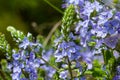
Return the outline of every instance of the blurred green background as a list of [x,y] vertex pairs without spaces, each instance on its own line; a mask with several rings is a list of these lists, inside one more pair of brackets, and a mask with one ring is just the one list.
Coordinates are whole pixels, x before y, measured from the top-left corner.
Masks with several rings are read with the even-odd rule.
[[[10,33],[6,31],[7,26],[13,26],[17,29],[23,31],[25,33],[30,32],[35,36],[39,34],[45,36],[47,36],[48,33],[55,23],[59,21],[61,19],[62,15],[62,14],[57,11],[52,7],[49,5],[43,0],[0,0],[0,32],[4,33],[6,35],[7,41],[8,39],[10,43],[12,43],[11,40]],[[62,10],[61,6],[62,2],[62,0],[47,0],[57,7]]]

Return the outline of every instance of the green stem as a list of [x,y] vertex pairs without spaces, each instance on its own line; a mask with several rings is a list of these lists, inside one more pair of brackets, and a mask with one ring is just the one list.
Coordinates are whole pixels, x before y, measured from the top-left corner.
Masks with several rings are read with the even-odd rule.
[[73,80],[72,69],[71,68],[71,64],[68,58],[68,65],[69,71],[71,78],[71,80]]
[[107,64],[106,61],[105,50],[102,50],[103,58],[105,66]]
[[39,57],[40,58],[46,63],[58,71],[60,70],[55,66],[52,64],[51,64],[44,59],[45,58]]
[[48,43],[51,37],[56,30],[60,25],[61,24],[61,20],[55,24],[49,33],[43,44],[44,46],[45,47]]
[[63,14],[63,11],[62,11],[51,3],[47,0],[44,0],[45,2],[56,10],[62,14]]
[[7,80],[4,72],[0,69],[0,76],[1,76],[3,80]]

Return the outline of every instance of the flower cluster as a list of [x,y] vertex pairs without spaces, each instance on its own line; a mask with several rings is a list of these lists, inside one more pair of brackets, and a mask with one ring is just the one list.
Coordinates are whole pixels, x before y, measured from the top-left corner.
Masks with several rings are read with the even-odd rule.
[[113,79],[114,80],[119,80],[120,78],[120,66],[118,65],[116,69],[116,74]]
[[108,46],[108,47],[113,49],[117,47],[116,46],[118,42],[120,39],[120,30],[119,32],[120,28],[120,12],[119,12],[114,8],[110,9],[112,8],[107,7],[103,4],[100,2],[96,0],[90,1],[92,0],[66,0],[66,5],[74,4],[73,5],[75,6],[75,10],[77,14],[77,17],[79,20],[76,24],[75,30],[76,34],[79,34],[80,41],[80,45],[84,47],[88,47],[90,46],[89,43],[93,43],[95,44],[94,47],[95,51],[93,52],[96,52],[96,49],[101,49],[102,44],[104,44]]
[[[119,63],[120,53],[120,12],[115,8],[105,5],[107,4],[101,1],[103,0],[64,0],[65,4],[62,6],[67,8],[66,9],[64,15],[62,19],[61,30],[61,32],[58,31],[58,34],[53,35],[52,37],[55,38],[54,42],[48,44],[51,44],[47,47],[40,44],[45,42],[35,40],[30,33],[26,36],[21,32],[17,30],[16,30],[12,27],[8,27],[8,31],[10,31],[13,38],[17,43],[18,47],[14,49],[9,48],[5,49],[7,44],[7,40],[3,46],[2,43],[5,39],[6,38],[1,39],[0,45],[0,49],[4,49],[8,54],[9,52],[9,60],[7,56],[8,62],[8,68],[12,77],[13,80],[67,80],[101,80],[105,79],[110,80],[119,80],[120,78],[120,66],[118,65],[116,69],[112,69],[116,66],[116,63]],[[103,59],[98,59],[101,58]]]
[[[97,38],[94,42],[98,41],[98,40],[102,41],[99,39],[103,39],[105,38],[109,35],[119,34],[120,24],[120,16],[119,18],[120,12],[116,11],[116,9],[111,9],[107,7],[103,4],[101,4],[96,0],[93,1],[93,2],[89,0],[68,0],[68,1],[66,0],[67,4],[74,4],[76,9],[77,16],[80,20],[77,24],[75,30],[77,34],[80,34],[81,42],[81,46],[82,44],[85,48],[87,45],[86,43],[90,42],[92,36],[96,36]],[[107,45],[111,48],[116,48],[114,47],[109,46],[109,44]],[[117,45],[112,45],[115,46]],[[104,41],[103,42],[104,44]]]
[[18,52],[14,50],[13,51],[13,56],[12,54],[13,59],[11,63],[9,63],[9,69],[14,73],[10,74],[12,75],[12,79],[15,80],[28,80],[28,79],[32,80],[36,80],[37,78],[37,68],[40,67],[41,61],[38,57],[37,59],[36,56],[38,53],[38,52],[42,47],[42,45],[38,43],[34,43],[29,41],[27,37],[25,37],[23,41],[19,46],[19,48]]
[[[70,58],[69,56],[71,56],[71,58],[75,57],[75,59],[77,59],[81,58],[86,62],[89,67],[91,62],[91,68],[87,68],[90,69],[92,68],[92,60],[94,60],[95,56],[95,54],[102,53],[102,50],[113,49],[117,50],[117,44],[119,43],[120,37],[120,12],[119,12],[114,8],[110,8],[112,7],[107,6],[103,3],[101,1],[95,0],[65,0],[66,3],[65,6],[66,7],[68,8],[71,4],[74,5],[75,10],[76,14],[76,18],[78,19],[75,24],[75,31],[74,36],[75,34],[80,43],[74,46],[75,49],[73,50],[72,49],[71,47],[67,47],[64,45],[70,45],[71,41],[65,42],[64,40],[59,46],[58,44],[57,53],[58,53],[57,58],[58,62],[62,58],[66,56],[68,56]],[[78,48],[77,46],[79,45],[79,50],[74,53],[74,55],[70,55],[72,54],[68,51],[74,51]],[[91,56],[88,56],[89,55]],[[94,58],[91,58],[92,57]],[[86,61],[87,60],[89,61]]]

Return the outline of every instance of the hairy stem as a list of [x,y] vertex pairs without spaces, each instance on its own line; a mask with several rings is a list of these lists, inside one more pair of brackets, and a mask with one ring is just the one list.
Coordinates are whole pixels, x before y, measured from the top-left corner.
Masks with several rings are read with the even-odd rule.
[[61,20],[55,24],[52,29],[49,33],[43,44],[44,46],[45,47],[50,39],[52,35],[55,31],[60,25],[61,24]]
[[43,58],[42,57],[38,57],[41,59],[47,64],[49,65],[58,71],[60,70],[55,66],[52,64],[51,64]]
[[63,14],[63,11],[62,11],[51,3],[47,0],[44,0],[44,1],[56,10],[62,14]]
[[69,71],[71,78],[71,80],[73,80],[72,69],[71,68],[71,64],[68,58],[68,65]]

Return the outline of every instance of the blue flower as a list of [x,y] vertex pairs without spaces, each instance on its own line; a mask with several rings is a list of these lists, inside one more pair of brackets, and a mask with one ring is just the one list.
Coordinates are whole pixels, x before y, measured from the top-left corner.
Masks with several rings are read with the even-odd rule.
[[7,67],[9,71],[10,70],[11,72],[13,65],[10,63],[9,62]]
[[21,72],[21,68],[18,66],[14,67],[13,68],[13,73],[17,73],[16,72],[20,73]]
[[120,21],[116,19],[112,19],[114,20],[107,21],[104,25],[104,26],[110,35],[115,33],[120,25]]
[[20,80],[20,77],[21,73],[16,73],[18,72],[14,73],[10,76],[12,76],[12,80]]
[[[43,46],[39,43],[35,42],[30,42],[27,37],[25,37],[22,42],[23,43],[19,44],[19,48],[27,49],[28,47],[32,47],[30,48],[34,47],[35,49],[35,50],[39,51],[37,50]],[[36,49],[37,46],[38,49]]]
[[44,52],[43,53],[42,58],[46,60],[47,61],[49,61],[51,56],[53,55],[54,51],[55,50],[52,49],[48,50]]
[[19,46],[19,48],[21,48],[26,49],[30,44],[30,43],[27,37],[25,37],[23,41]]
[[99,13],[98,20],[97,24],[100,25],[104,24],[106,22],[111,18],[113,17],[113,15],[112,10],[104,10],[106,11],[101,11],[103,12]]
[[19,80],[29,80],[26,78],[22,78]]
[[[33,80],[37,80],[38,76],[37,75],[37,69],[40,67],[41,61],[40,59],[36,57],[36,55],[42,47],[43,46],[39,43],[35,42],[31,42],[25,37],[23,41],[19,46],[19,48],[18,52],[14,50],[13,51],[13,55],[12,53],[13,60],[8,64],[10,64],[9,67],[10,71],[14,72],[12,74],[12,79],[15,80],[22,80],[26,79],[24,80],[28,79]],[[29,77],[25,78],[20,76],[24,75],[23,71],[27,73],[28,73]]]
[[65,71],[60,72],[60,76],[58,76],[62,79],[66,80],[66,79],[68,75],[68,71],[67,70]]
[[99,2],[95,0],[93,3],[94,9],[98,12],[100,12],[103,7]]
[[120,20],[120,12],[117,11],[115,15],[117,18],[118,19]]
[[21,68],[18,66],[14,67],[13,68],[12,79],[15,80],[20,80],[20,78],[22,71],[21,73]]
[[37,72],[33,72],[35,71],[31,72],[30,71],[29,78],[31,80],[37,80],[38,77]]
[[31,51],[29,56],[29,60],[33,61],[35,58],[35,53]]
[[120,75],[116,75],[113,79],[114,80],[120,80]]
[[118,75],[120,75],[120,66],[117,66],[116,70]]
[[12,55],[14,59],[14,60],[18,60],[20,58],[20,54],[14,54]]
[[120,27],[118,27],[117,30],[120,35]]
[[94,54],[94,50],[90,50],[90,48],[88,47],[84,48],[83,49],[81,52],[81,55],[82,61],[86,62],[86,63],[88,67],[86,68],[91,69],[92,69],[92,62]]
[[113,54],[116,60],[117,59],[120,57],[120,56],[118,51],[114,50],[113,53]]
[[82,13],[83,14],[88,16],[89,18],[90,16],[90,15],[95,9],[97,12],[100,11],[102,9],[102,5],[99,4],[99,2],[95,1],[92,3],[88,1],[84,1],[86,2],[83,4],[85,4],[83,9],[84,9]]
[[39,67],[45,70],[46,72],[46,76],[47,80],[51,78],[52,78],[56,71],[55,69],[50,66],[42,65],[44,66]]
[[104,41],[105,45],[106,45],[111,48],[114,49],[116,46],[118,42],[118,36],[116,34],[115,36],[111,36],[104,39]]
[[118,65],[116,69],[116,74],[113,79],[114,80],[120,80],[120,66]]
[[72,31],[69,35],[70,39],[75,40],[77,39],[77,37],[73,35]]
[[67,4],[72,4],[80,6],[83,5],[84,1],[85,0],[65,0],[65,2],[69,3]]
[[92,29],[91,28],[91,33],[95,36],[97,37],[104,38],[107,36],[107,31],[105,30],[106,29],[101,26],[98,26],[97,24],[96,28]]
[[62,59],[65,57],[68,57],[70,61],[71,60],[77,60],[80,56],[80,46],[77,45],[73,42],[65,42],[65,41],[61,43],[58,45],[56,52],[55,50],[55,56],[57,59],[56,58],[57,63],[59,60],[59,62],[63,60]]

